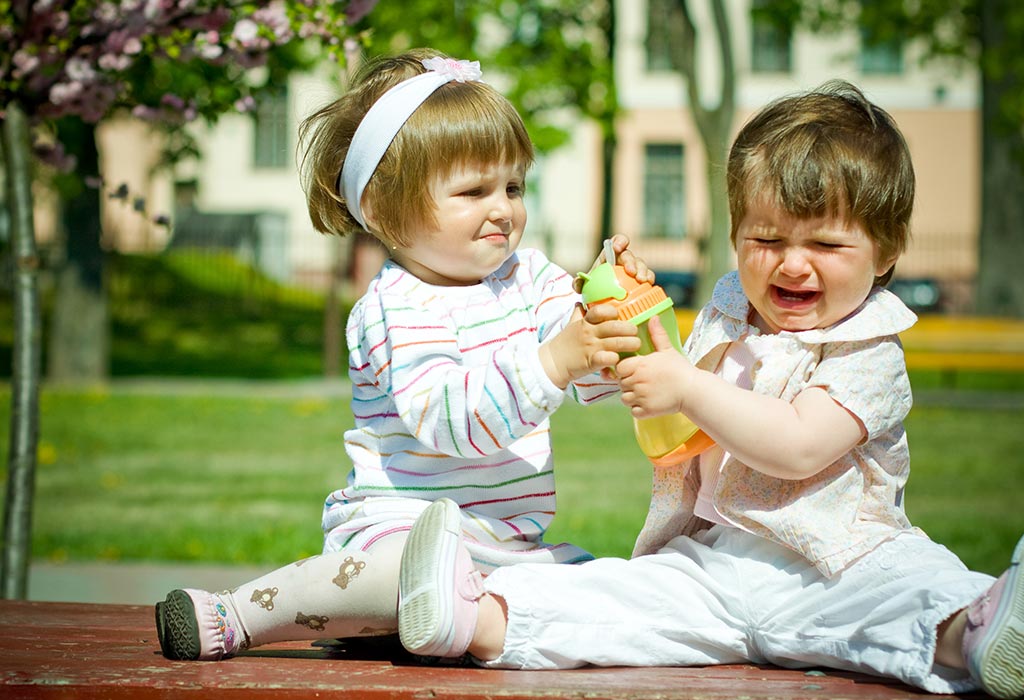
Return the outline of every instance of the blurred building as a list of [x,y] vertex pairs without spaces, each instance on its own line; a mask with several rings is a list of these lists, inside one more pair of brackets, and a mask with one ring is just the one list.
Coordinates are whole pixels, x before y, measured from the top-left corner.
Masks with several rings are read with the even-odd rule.
[[[766,102],[787,93],[812,88],[831,78],[847,78],[893,115],[905,133],[916,164],[918,192],[912,247],[897,267],[902,281],[928,283],[909,287],[924,308],[937,302],[928,290],[942,289],[945,309],[966,309],[976,270],[980,191],[979,87],[976,72],[933,65],[921,67],[919,46],[895,42],[877,43],[859,31],[823,36],[751,20],[751,7],[762,0],[727,2],[736,70],[737,102],[734,130]],[[296,127],[303,117],[341,93],[343,75],[326,73],[316,76],[296,76],[253,115],[225,115],[214,129],[198,128],[204,159],[177,169],[173,176],[151,174],[156,154],[142,127],[125,123],[106,125],[102,145],[108,182],[124,182],[147,195],[149,212],[162,209],[174,218],[174,237],[152,226],[115,201],[106,207],[107,232],[116,246],[127,249],[149,249],[208,240],[208,244],[236,248],[277,278],[322,286],[334,267],[357,277],[348,290],[357,294],[382,258],[369,246],[355,250],[350,242],[326,238],[311,230],[297,173],[295,153]],[[616,78],[621,109],[614,177],[614,229],[631,235],[639,252],[659,271],[675,272],[682,296],[697,267],[697,251],[709,217],[703,146],[687,107],[686,87],[671,59],[665,0],[618,0]],[[543,248],[570,272],[588,266],[599,233],[601,144],[596,126],[570,119],[572,138],[566,147],[541,159],[531,176],[527,244]],[[718,49],[704,2],[691,2],[699,33],[698,62],[710,104],[717,100]]]

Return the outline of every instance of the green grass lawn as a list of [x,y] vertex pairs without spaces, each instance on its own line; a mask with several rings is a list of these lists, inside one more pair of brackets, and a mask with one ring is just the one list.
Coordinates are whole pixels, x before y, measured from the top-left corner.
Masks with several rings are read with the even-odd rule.
[[[323,497],[343,482],[348,468],[341,437],[351,422],[347,399],[262,397],[258,387],[250,397],[143,394],[45,390],[41,403],[42,419],[34,526],[34,556],[52,560],[158,560],[277,565],[319,551],[319,520]],[[970,567],[997,574],[1024,526],[1024,438],[1020,409],[916,407],[907,422],[914,460],[906,507],[913,521],[961,556]],[[610,401],[586,408],[566,404],[554,417],[559,512],[548,540],[571,540],[599,555],[627,556],[644,518],[651,471],[635,444],[628,415],[619,403]],[[6,446],[9,421],[9,386],[0,386],[0,443]]]

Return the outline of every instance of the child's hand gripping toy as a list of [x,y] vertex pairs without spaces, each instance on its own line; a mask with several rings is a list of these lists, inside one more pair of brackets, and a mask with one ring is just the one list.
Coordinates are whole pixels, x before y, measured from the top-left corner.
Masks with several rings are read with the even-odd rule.
[[[579,277],[583,280],[582,297],[586,305],[611,304],[617,308],[619,318],[637,325],[642,345],[638,354],[643,355],[654,351],[647,323],[656,314],[677,351],[682,352],[677,322],[672,302],[661,287],[646,282],[640,283],[628,275],[623,267],[614,265],[615,258],[610,246],[605,245],[605,259],[611,262],[602,263],[588,273],[580,273]],[[714,444],[713,440],[681,413],[634,420],[635,435],[640,447],[655,466],[669,466],[689,459],[705,451]]]

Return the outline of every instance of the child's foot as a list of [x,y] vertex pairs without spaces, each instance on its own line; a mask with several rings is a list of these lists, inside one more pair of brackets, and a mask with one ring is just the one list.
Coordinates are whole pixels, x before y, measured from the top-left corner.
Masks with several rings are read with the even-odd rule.
[[155,614],[159,641],[164,656],[173,660],[218,660],[230,656],[247,647],[244,634],[234,613],[219,595],[195,589],[178,589],[170,592],[164,601],[156,604]]
[[472,639],[476,624],[479,598],[483,595],[482,576],[473,567],[470,555],[462,543],[460,507],[449,499],[440,499],[429,506],[416,521],[410,533],[403,552],[400,573],[398,623],[401,642],[409,652],[423,656],[458,657],[465,653]]
[[987,693],[999,698],[1016,698],[1024,696],[1024,574],[1021,570],[1021,562],[1024,557],[1024,536],[1015,547],[1009,567],[988,591],[967,608],[967,625],[963,642],[964,657],[971,675]]

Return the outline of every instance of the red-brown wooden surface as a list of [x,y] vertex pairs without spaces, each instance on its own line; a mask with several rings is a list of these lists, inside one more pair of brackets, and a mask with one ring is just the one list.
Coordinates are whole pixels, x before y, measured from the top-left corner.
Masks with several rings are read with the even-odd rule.
[[170,662],[161,656],[155,634],[152,607],[138,606],[0,601],[0,699],[41,698],[256,698],[356,698],[366,700],[399,698],[504,699],[535,698],[696,699],[842,698],[883,700],[932,697],[905,686],[865,676],[837,672],[813,673],[745,665],[696,668],[596,668],[545,672],[499,671],[468,667],[418,665],[391,638],[328,646],[293,643],[263,647],[223,662]]

